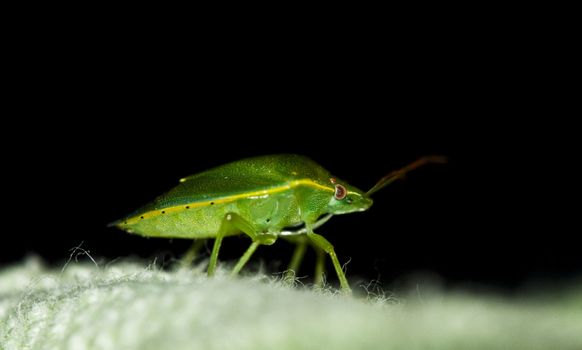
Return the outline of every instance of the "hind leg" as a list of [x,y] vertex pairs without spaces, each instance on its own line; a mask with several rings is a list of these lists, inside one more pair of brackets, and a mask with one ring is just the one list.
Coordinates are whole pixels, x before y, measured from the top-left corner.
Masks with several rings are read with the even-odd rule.
[[197,256],[199,252],[204,245],[206,241],[205,239],[196,239],[180,260],[178,264],[180,266],[178,267],[183,267],[185,268],[191,266],[194,260]]

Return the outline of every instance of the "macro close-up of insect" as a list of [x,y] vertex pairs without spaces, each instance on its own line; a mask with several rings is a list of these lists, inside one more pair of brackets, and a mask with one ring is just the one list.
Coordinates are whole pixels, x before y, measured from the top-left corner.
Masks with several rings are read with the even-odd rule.
[[296,272],[309,245],[318,251],[315,272],[316,284],[321,283],[324,269],[324,258],[326,253],[331,260],[343,291],[350,294],[351,290],[333,246],[327,239],[314,231],[335,215],[366,211],[372,204],[371,195],[385,186],[402,177],[411,170],[428,163],[445,163],[445,158],[441,156],[424,157],[399,170],[390,173],[377,182],[371,189],[365,192],[336,177],[311,159],[299,155],[284,154],[248,158],[230,163],[181,179],[179,185],[127,216],[110,224],[129,233],[150,237],[194,239],[195,243],[183,259],[188,263],[206,239],[215,238],[207,272],[210,277],[215,273],[220,248],[224,237],[241,234],[245,234],[253,241],[231,271],[231,275],[237,275],[260,245],[273,245],[280,237],[296,245],[288,270]]
[[[573,57],[557,36],[550,36],[548,49],[540,49],[550,27],[533,16],[511,16],[509,11],[460,11],[438,4],[443,13],[415,8],[373,22],[367,15],[362,26],[350,25],[345,33],[300,27],[281,31],[270,41],[252,21],[229,30],[222,25],[194,36],[186,25],[156,8],[152,17],[144,6],[126,11],[93,8],[79,16],[38,15],[8,37],[6,124],[3,157],[5,220],[0,256],[0,350],[320,350],[388,349],[473,350],[582,350],[582,256],[576,228],[579,215],[574,199],[579,185],[575,161],[580,142],[574,126],[553,122],[575,92],[561,91],[559,80],[572,76],[559,70]],[[522,17],[543,27],[518,23]],[[522,6],[513,13],[529,13]]]

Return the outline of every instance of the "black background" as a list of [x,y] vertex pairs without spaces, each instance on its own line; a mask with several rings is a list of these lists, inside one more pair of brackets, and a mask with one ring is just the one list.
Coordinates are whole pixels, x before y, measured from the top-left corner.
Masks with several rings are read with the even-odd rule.
[[[67,30],[45,33],[34,31],[13,55],[10,122],[4,129],[5,138],[16,135],[18,140],[5,146],[6,192],[10,194],[0,258],[2,263],[17,262],[32,251],[57,266],[67,260],[71,248],[80,245],[102,261],[133,255],[169,263],[190,245],[186,241],[141,238],[105,226],[174,186],[181,177],[245,157],[275,153],[295,153],[307,155],[353,185],[367,189],[382,176],[425,155],[442,154],[450,158],[449,164],[425,166],[375,195],[375,205],[366,212],[336,217],[318,231],[334,243],[342,263],[350,259],[347,275],[365,280],[379,279],[383,284],[397,284],[418,271],[430,271],[448,283],[474,283],[512,288],[534,281],[570,278],[580,273],[582,264],[572,229],[562,225],[568,212],[559,212],[548,181],[556,185],[557,156],[549,150],[551,130],[535,135],[530,110],[540,113],[544,105],[530,95],[534,81],[527,61],[507,42],[498,42],[492,51],[483,33],[442,26],[435,31],[410,27],[388,34],[358,35],[346,33],[301,41],[292,33],[260,38],[229,32],[219,42],[201,34],[185,39],[145,32],[88,30],[76,34]],[[282,271],[293,249],[283,241],[271,247],[261,247],[254,261],[263,261],[271,271]],[[250,242],[243,237],[225,240],[223,260],[235,259]],[[310,275],[312,259],[309,255],[301,275]]]

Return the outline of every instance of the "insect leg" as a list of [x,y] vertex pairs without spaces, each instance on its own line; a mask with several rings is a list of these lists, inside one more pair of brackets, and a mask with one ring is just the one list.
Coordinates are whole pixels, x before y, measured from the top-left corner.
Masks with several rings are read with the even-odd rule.
[[217,262],[218,253],[220,249],[222,241],[224,237],[228,231],[232,226],[231,222],[232,214],[226,214],[221,224],[219,231],[216,236],[213,247],[208,268],[207,273],[209,277],[214,275],[215,270]]
[[198,254],[200,250],[204,245],[206,241],[205,239],[196,239],[188,250],[180,260],[179,262],[179,266],[182,267],[187,267],[191,266],[192,263]]
[[211,257],[208,270],[208,275],[212,276],[216,267],[218,252],[220,248],[222,240],[227,232],[235,230],[242,232],[249,236],[253,241],[251,245],[239,260],[233,269],[230,275],[236,275],[243,268],[260,244],[273,244],[277,236],[269,235],[261,235],[257,234],[256,229],[244,219],[235,213],[227,213],[224,218],[216,238]]
[[302,261],[306,252],[307,245],[312,246],[316,254],[316,261],[314,275],[314,284],[317,286],[322,286],[323,282],[323,278],[325,271],[325,252],[311,240],[304,235],[299,235],[295,236],[289,236],[284,238],[295,245],[296,245],[293,255],[284,277],[286,279],[293,279],[299,270]]
[[291,236],[286,239],[296,245],[290,262],[285,273],[284,278],[287,280],[292,280],[296,275],[299,270],[302,261],[306,252],[307,244],[308,242],[305,236]]
[[248,261],[257,248],[260,244],[260,242],[258,241],[253,241],[251,245],[239,260],[231,272],[231,276],[236,276]]
[[314,284],[320,288],[323,284],[323,278],[325,271],[325,251],[320,248],[314,245],[314,249],[316,253],[316,259],[314,275]]
[[308,236],[316,246],[324,250],[330,257],[334,266],[337,275],[342,289],[346,294],[351,294],[351,290],[341,266],[339,262],[333,246],[329,241],[322,236],[315,233],[310,229],[307,234]]
[[292,258],[288,267],[288,271],[289,270],[296,272],[298,271],[305,254],[307,245],[307,242],[303,239],[299,239],[297,243]]
[[231,214],[229,219],[232,225],[247,235],[252,239],[252,243],[247,250],[239,260],[231,272],[231,276],[236,276],[248,261],[259,245],[263,244],[267,245],[271,245],[275,242],[277,237],[275,235],[267,234],[258,234],[255,228],[243,218],[236,214]]

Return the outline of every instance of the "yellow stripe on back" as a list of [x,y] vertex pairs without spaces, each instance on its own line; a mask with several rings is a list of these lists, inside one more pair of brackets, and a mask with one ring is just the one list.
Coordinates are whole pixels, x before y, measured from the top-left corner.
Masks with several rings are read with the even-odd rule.
[[302,179],[293,181],[286,185],[263,190],[256,191],[239,194],[203,202],[194,202],[147,212],[137,216],[127,219],[123,224],[130,225],[143,219],[147,219],[161,215],[182,211],[188,209],[226,203],[235,201],[241,199],[262,196],[268,195],[281,192],[287,190],[303,185],[331,192],[335,192],[333,188],[327,187],[308,179]]

